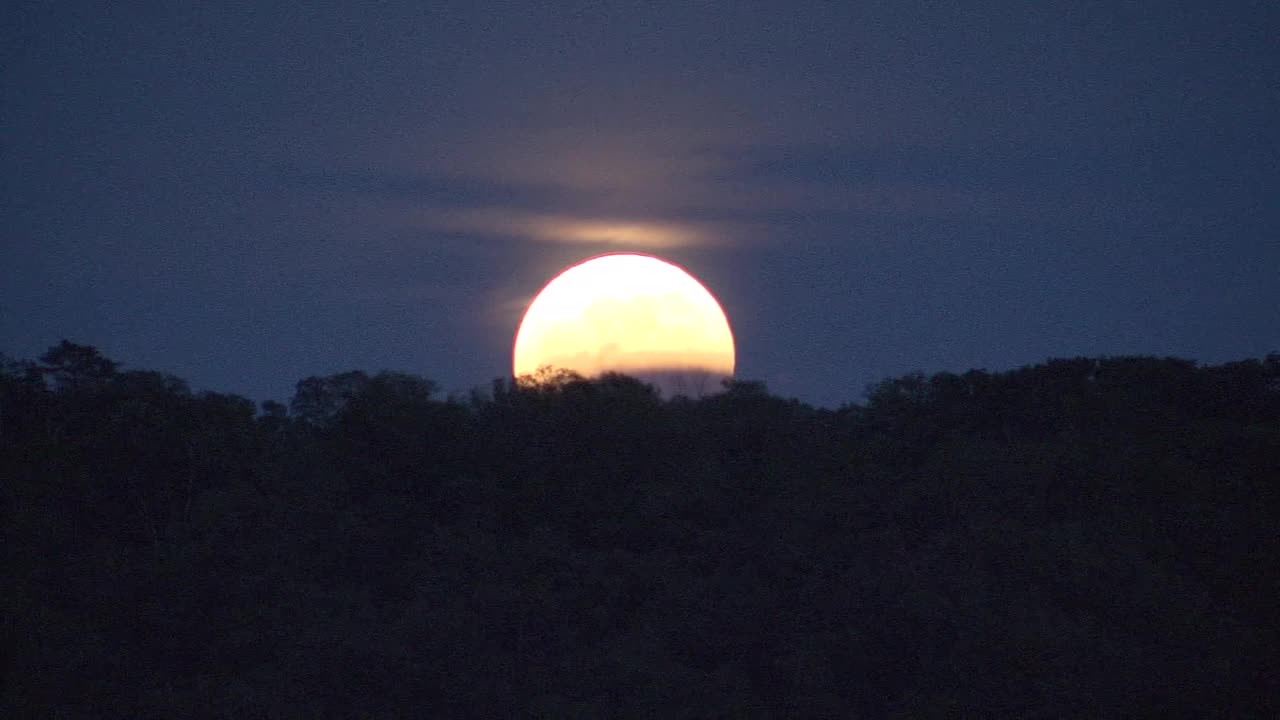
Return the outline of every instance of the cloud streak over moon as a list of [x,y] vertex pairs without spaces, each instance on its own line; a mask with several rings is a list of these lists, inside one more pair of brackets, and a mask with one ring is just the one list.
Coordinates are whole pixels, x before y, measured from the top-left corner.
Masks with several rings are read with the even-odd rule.
[[543,242],[628,247],[640,249],[663,249],[707,244],[714,241],[714,232],[698,224],[623,218],[590,218],[485,208],[477,210],[461,210],[426,213],[423,220],[427,227],[438,230],[465,234],[500,235]]

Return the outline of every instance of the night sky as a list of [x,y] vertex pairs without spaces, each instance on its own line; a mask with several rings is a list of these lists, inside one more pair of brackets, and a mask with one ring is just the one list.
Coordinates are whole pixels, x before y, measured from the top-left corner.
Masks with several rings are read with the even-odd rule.
[[3,237],[0,241],[0,352],[33,358],[63,338],[95,346],[127,367],[173,372],[198,388],[287,401],[300,378],[352,369],[408,371],[460,393],[510,373],[512,335],[531,296],[563,266],[602,251],[654,252],[687,268],[721,299],[737,337],[739,377],[764,381],[778,394],[829,406],[859,400],[867,383],[917,370],[1006,369],[1059,356],[1157,354],[1220,363],[1280,349],[1280,3],[1157,2],[599,3],[487,4],[470,2],[341,3],[339,10],[272,3],[10,3],[0,18]]

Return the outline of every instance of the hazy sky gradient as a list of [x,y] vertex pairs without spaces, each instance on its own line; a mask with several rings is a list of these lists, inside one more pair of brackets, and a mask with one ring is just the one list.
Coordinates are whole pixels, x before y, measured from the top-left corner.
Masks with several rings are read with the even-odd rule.
[[202,388],[284,400],[303,376],[356,368],[408,370],[460,392],[508,373],[515,327],[532,294],[561,268],[593,253],[628,249],[655,252],[688,268],[721,299],[737,338],[739,376],[764,380],[778,393],[828,405],[859,399],[865,383],[915,370],[1003,369],[1060,355],[1171,354],[1212,362],[1280,351],[1280,57],[1276,3],[892,3],[561,3],[387,2],[327,10],[277,3],[156,4],[40,3],[4,10],[0,41],[4,235],[0,242],[0,352],[31,357],[63,338],[95,345],[128,366],[172,371]]

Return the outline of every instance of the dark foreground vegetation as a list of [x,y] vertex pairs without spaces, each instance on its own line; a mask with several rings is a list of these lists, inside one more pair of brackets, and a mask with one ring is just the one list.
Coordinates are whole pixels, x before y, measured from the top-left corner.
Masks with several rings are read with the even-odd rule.
[[1010,372],[903,377],[871,387],[864,403],[829,412],[769,395],[761,384],[738,382],[705,399],[662,401],[644,384],[619,376],[588,382],[553,374],[527,386],[502,382],[467,399],[439,399],[431,382],[401,373],[350,373],[301,381],[290,407],[213,393],[193,394],[181,380],[161,373],[123,370],[91,348],[64,343],[35,362],[6,361],[0,375],[0,463],[4,553],[1,717],[636,717],[1115,716],[1277,717],[1280,612],[1280,355],[1207,368],[1172,358],[1060,359]]

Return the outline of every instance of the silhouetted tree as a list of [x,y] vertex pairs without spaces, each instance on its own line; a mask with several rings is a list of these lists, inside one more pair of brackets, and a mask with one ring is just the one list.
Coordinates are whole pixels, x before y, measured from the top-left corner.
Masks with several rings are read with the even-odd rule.
[[1280,634],[1274,603],[1280,584],[1280,354],[1216,366],[1151,357],[1055,359],[1007,372],[912,374],[872,385],[864,402],[829,411],[772,395],[761,382],[730,381],[714,396],[664,399],[651,384],[618,374],[589,379],[551,368],[472,393],[465,402],[440,397],[433,382],[406,373],[354,371],[300,381],[290,406],[192,390],[173,375],[121,368],[94,348],[64,341],[36,362],[0,359],[0,541],[6,564],[0,644],[7,651],[0,717],[401,716],[882,716],[1276,716],[1279,693],[1271,659]]
[[350,371],[325,377],[311,376],[297,383],[295,394],[290,404],[290,409],[294,417],[304,423],[319,427],[329,426],[346,407],[348,403],[369,384],[369,376],[361,371]]
[[42,371],[48,376],[56,390],[71,390],[105,382],[115,375],[119,364],[104,357],[96,348],[76,344],[64,340],[41,356],[40,360],[44,365]]

